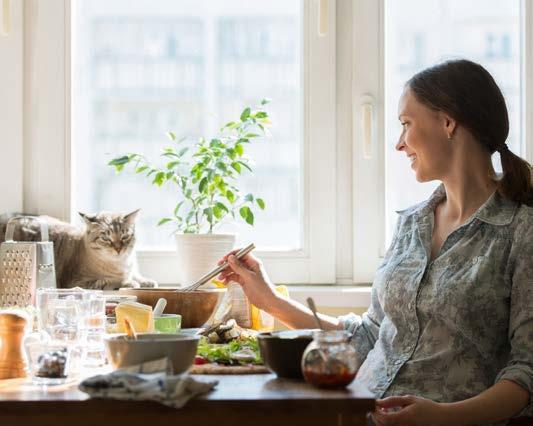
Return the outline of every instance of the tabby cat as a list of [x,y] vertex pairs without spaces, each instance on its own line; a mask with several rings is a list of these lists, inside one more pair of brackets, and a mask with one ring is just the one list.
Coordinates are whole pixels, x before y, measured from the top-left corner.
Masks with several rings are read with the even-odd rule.
[[[138,271],[134,250],[135,238],[135,221],[139,210],[137,210],[125,215],[116,213],[104,212],[94,215],[79,213],[86,225],[83,229],[47,216],[40,216],[48,223],[50,239],[54,244],[54,252],[57,283],[58,288],[80,287],[90,289],[114,290],[123,287],[156,287],[157,283],[140,275]],[[40,235],[38,222],[27,219],[23,219],[18,221],[14,237],[14,241],[40,241]],[[6,214],[0,216],[0,242],[4,242],[7,221],[16,214]]]

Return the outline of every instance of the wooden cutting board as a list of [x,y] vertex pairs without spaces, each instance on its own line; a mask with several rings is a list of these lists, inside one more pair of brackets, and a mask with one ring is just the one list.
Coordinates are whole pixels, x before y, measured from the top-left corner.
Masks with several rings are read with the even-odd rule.
[[269,373],[268,369],[263,365],[250,365],[230,366],[213,363],[208,363],[210,364],[194,365],[189,370],[189,374],[226,374],[230,375],[247,374],[265,374]]

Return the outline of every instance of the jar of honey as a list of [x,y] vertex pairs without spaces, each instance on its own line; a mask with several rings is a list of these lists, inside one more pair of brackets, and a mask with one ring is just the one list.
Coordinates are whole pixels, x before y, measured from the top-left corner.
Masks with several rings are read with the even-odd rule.
[[322,388],[342,388],[347,386],[353,381],[360,366],[360,362],[354,347],[349,342],[349,334],[345,331],[316,331],[313,335],[313,340],[306,349],[302,357],[301,367],[303,375],[306,381],[314,386]]

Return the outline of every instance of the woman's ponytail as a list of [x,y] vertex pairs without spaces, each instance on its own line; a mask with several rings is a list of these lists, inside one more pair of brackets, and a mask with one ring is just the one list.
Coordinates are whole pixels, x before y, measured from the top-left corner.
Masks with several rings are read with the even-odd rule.
[[508,149],[506,144],[499,150],[503,172],[503,176],[498,182],[498,191],[507,198],[533,207],[532,171],[532,167],[527,161],[516,155]]

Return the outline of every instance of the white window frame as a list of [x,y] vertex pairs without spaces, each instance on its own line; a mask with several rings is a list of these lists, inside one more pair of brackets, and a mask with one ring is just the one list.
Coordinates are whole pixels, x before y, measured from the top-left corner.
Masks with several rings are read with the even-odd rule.
[[[331,190],[335,185],[335,1],[326,1],[328,28],[326,35],[318,35],[319,1],[304,2],[304,49],[302,75],[304,83],[303,120],[308,124],[303,128],[304,146],[302,164],[303,246],[302,250],[286,252],[259,252],[274,282],[296,284],[335,283],[335,191]],[[27,0],[25,4],[25,59],[26,65],[24,87],[26,95],[24,108],[25,120],[25,162],[28,166],[24,174],[24,209],[33,213],[51,215],[70,222],[72,181],[71,142],[76,136],[71,134],[70,109],[71,98],[70,89],[70,52],[71,0],[49,0],[46,8],[39,7],[38,0]],[[164,284],[173,284],[176,276],[176,254],[172,251],[139,251],[138,256],[141,272]],[[327,140],[334,146],[327,150]]]
[[[303,223],[306,238],[303,251],[290,253],[259,252],[274,282],[296,284],[347,284],[371,282],[383,254],[384,226],[384,159],[383,26],[384,0],[323,0],[328,6],[328,31],[325,37],[317,36],[319,0],[304,0],[306,5],[305,47],[307,61],[302,65],[306,83],[305,119],[316,126],[304,132],[308,149],[303,159],[305,192],[302,196],[306,214]],[[0,127],[0,150],[2,154],[0,211],[20,211],[51,215],[70,221],[72,169],[70,143],[72,139],[70,118],[70,0],[47,0],[44,8],[41,0],[11,0],[12,30],[7,37],[0,36]],[[525,55],[523,63],[523,134],[526,158],[533,164],[533,2],[522,0],[522,50]],[[147,275],[162,276],[161,282],[172,282],[174,256],[168,252],[140,252],[139,257],[141,268]],[[371,158],[366,158],[361,135],[361,105],[370,99],[374,106],[373,123],[374,136],[370,148]],[[327,149],[327,140],[335,143],[335,149]]]
[[[384,20],[385,0],[354,0],[352,4],[353,28],[353,56],[352,60],[353,80],[353,250],[353,283],[371,282],[385,252],[384,242],[385,222],[385,156],[384,149],[385,125],[384,108],[385,104],[384,83]],[[522,145],[525,149],[525,158],[533,164],[533,1],[521,0],[521,51],[524,56],[521,73],[524,87],[522,94]],[[370,151],[370,159],[365,151],[362,124],[361,106],[371,98],[374,108],[372,127],[375,132]]]

